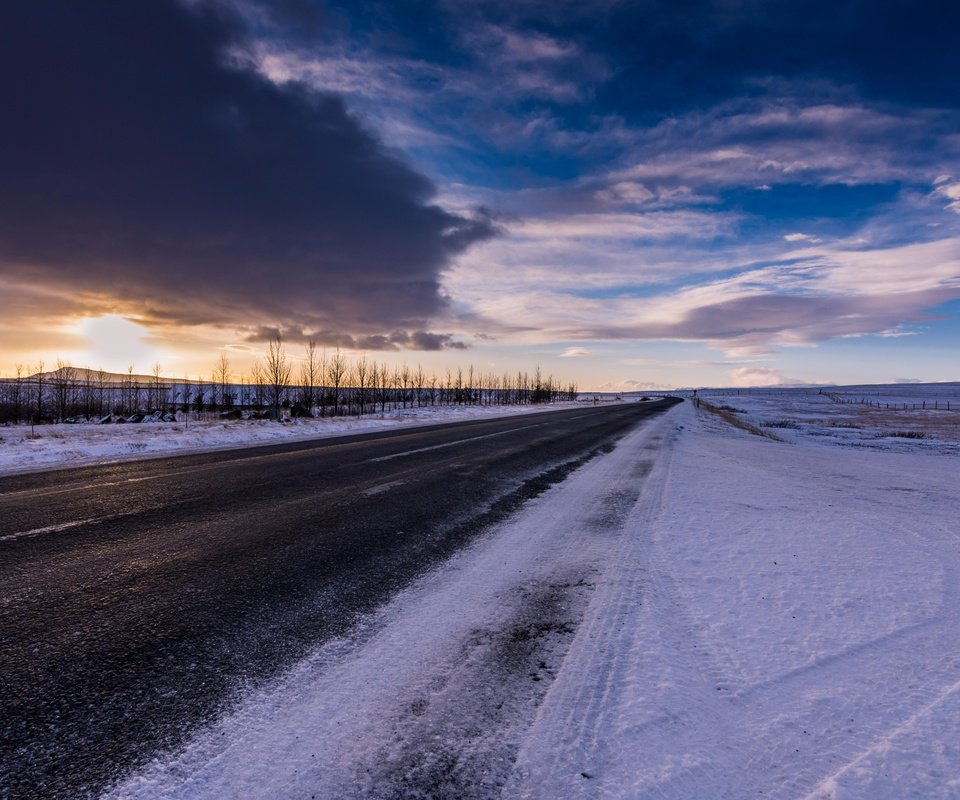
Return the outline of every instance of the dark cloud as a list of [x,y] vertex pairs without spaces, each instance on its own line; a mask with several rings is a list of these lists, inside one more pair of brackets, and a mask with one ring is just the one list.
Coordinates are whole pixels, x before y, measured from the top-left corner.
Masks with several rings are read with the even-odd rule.
[[[5,7],[0,55],[0,104],[6,121],[0,128],[0,270],[12,279],[49,282],[124,300],[160,321],[254,325],[261,321],[314,330],[329,329],[349,338],[395,330],[421,330],[446,304],[439,290],[439,273],[459,251],[495,232],[487,215],[467,219],[432,204],[433,185],[350,116],[340,99],[292,85],[280,88],[252,72],[229,66],[231,55],[246,44],[245,28],[226,5],[139,0],[134,3],[36,1]],[[287,2],[279,13],[323,25],[309,3]],[[404,346],[453,346],[432,334],[408,334]]]
[[440,334],[424,331],[418,331],[413,333],[411,337],[416,349],[428,350],[455,349],[463,350],[468,349],[468,345],[462,342],[454,340],[449,334]]
[[768,342],[781,332],[788,332],[798,340],[811,343],[841,337],[883,332],[908,319],[913,322],[928,321],[932,317],[924,310],[938,305],[955,293],[948,289],[901,293],[897,295],[826,296],[762,295],[740,298],[695,309],[677,327],[689,338],[750,343]]
[[389,334],[372,334],[360,336],[354,336],[336,330],[324,329],[309,331],[297,328],[281,328],[274,326],[259,326],[247,335],[246,340],[250,342],[268,342],[279,338],[285,342],[304,343],[312,341],[322,346],[348,349],[382,351],[394,351],[405,349],[432,351],[447,349],[468,350],[468,345],[454,338],[453,334],[424,331],[413,331],[397,330]]

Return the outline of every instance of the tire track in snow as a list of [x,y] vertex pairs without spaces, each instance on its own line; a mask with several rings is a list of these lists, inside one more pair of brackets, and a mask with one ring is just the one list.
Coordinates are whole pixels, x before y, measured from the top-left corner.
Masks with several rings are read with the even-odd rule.
[[591,586],[579,572],[568,580],[533,584],[521,588],[517,605],[503,626],[473,628],[451,670],[434,678],[428,690],[413,700],[392,726],[392,741],[372,756],[358,772],[359,798],[452,798],[476,800],[498,796],[512,766],[514,754],[526,725],[547,691],[587,603]]
[[[628,567],[638,563],[636,550],[645,546],[642,536],[635,533],[657,512],[669,473],[675,419],[661,418],[647,427],[646,445],[639,450],[659,449],[660,456],[650,469],[650,461],[640,460],[634,466],[634,480],[645,475],[642,493],[633,487],[637,500],[626,509],[627,513],[610,521],[617,527],[617,547],[594,597],[588,616],[578,631],[571,653],[529,732],[503,796],[508,798],[559,797],[571,798],[603,796],[605,785],[597,780],[596,765],[609,745],[607,709],[617,706],[636,648],[624,646],[623,639],[632,636],[623,626],[639,595],[646,603],[648,574]],[[623,531],[628,522],[630,531]]]

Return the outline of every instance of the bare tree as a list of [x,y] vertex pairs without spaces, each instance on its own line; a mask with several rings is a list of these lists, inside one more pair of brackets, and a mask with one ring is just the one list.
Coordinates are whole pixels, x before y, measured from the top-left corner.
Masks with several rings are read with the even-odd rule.
[[21,407],[23,400],[24,384],[23,365],[18,363],[15,367],[15,377],[13,385],[13,411],[14,423],[19,423],[21,419]]
[[422,400],[425,383],[425,378],[422,367],[418,362],[416,373],[413,374],[413,384],[417,405],[418,408],[422,406]]
[[400,399],[401,394],[400,390],[401,384],[401,373],[399,365],[394,365],[392,380],[393,394],[393,405],[395,411],[399,409]]
[[152,371],[152,379],[148,394],[148,410],[158,410],[162,404],[161,393],[161,366],[159,362],[155,362]]
[[389,398],[388,383],[389,385],[389,369],[387,363],[381,363],[377,369],[374,381],[377,388],[377,401],[379,402],[381,416],[385,413],[386,406]]
[[401,389],[401,397],[404,410],[407,406],[408,398],[412,403],[412,399],[409,398],[409,388],[411,384],[411,375],[409,367],[404,363],[399,373]]
[[43,390],[44,380],[44,361],[40,360],[37,366],[36,395],[35,400],[37,421],[40,422],[43,417],[43,406],[44,394]]
[[278,335],[270,341],[264,364],[266,382],[270,395],[269,399],[273,409],[272,413],[274,421],[280,419],[280,406],[290,382],[292,370],[292,366],[284,350],[280,336]]
[[330,361],[328,371],[328,382],[332,390],[333,403],[334,407],[334,416],[337,416],[339,412],[340,394],[347,371],[347,363],[345,358],[341,353],[338,347]]
[[51,382],[58,421],[62,422],[67,416],[67,412],[72,402],[74,389],[76,381],[76,370],[59,358],[56,363],[56,369],[51,376]]
[[362,355],[358,361],[354,370],[356,378],[358,390],[358,416],[362,416],[364,412],[364,408],[366,400],[366,393],[370,376],[370,366],[365,355]]
[[370,394],[370,398],[373,412],[376,412],[379,399],[379,365],[375,360],[370,363],[370,376],[369,380]]
[[132,390],[133,406],[132,411],[137,414],[141,409],[141,393],[142,387],[139,380],[139,376],[134,373],[134,365],[129,366]]
[[532,387],[532,397],[531,402],[535,404],[542,402],[542,398],[543,386],[540,366],[536,365]]
[[321,362],[317,355],[315,341],[310,340],[305,349],[305,357],[301,369],[301,403],[309,415],[313,416],[313,410],[317,402],[316,392],[318,384],[322,381]]
[[127,376],[123,378],[121,393],[121,399],[122,413],[127,414],[131,413],[133,377],[133,365],[128,365]]
[[106,404],[107,375],[101,366],[96,373],[97,409],[98,416],[103,416],[105,412]]
[[89,420],[92,414],[93,398],[93,390],[92,371],[89,366],[85,366],[82,371],[81,393],[82,397],[83,414],[85,419]]
[[203,419],[202,414],[205,409],[207,404],[206,399],[206,388],[202,376],[198,375],[195,385],[195,395],[193,404],[198,419]]
[[213,380],[215,386],[219,388],[219,397],[213,397],[214,406],[218,404],[222,407],[229,407],[233,405],[232,398],[230,394],[230,376],[231,376],[229,359],[225,352],[221,351],[214,369]]
[[185,373],[183,380],[182,390],[180,394],[182,409],[185,419],[189,419],[189,414],[190,398],[189,394],[190,390],[190,383],[189,378]]
[[262,364],[259,360],[254,363],[251,373],[251,378],[254,388],[254,403],[258,411],[264,406],[266,380],[264,369]]

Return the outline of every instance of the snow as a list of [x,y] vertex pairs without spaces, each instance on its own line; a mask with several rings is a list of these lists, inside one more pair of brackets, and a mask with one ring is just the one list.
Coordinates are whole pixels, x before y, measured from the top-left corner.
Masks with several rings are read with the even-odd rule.
[[[851,409],[807,389],[704,397],[714,405],[726,400],[762,432],[785,433],[781,441],[734,427],[722,416],[687,402],[625,436],[611,453],[592,460],[368,619],[352,637],[327,644],[277,682],[241,695],[233,711],[197,735],[182,751],[158,759],[110,791],[108,798],[350,797],[423,796],[546,798],[947,798],[960,796],[960,504],[956,421],[915,414],[914,423],[937,436],[914,440],[882,435],[889,419],[868,420],[859,428],[833,428]],[[517,631],[545,631],[532,646],[516,651]],[[796,422],[796,427],[764,428],[769,420]]]
[[[510,795],[520,797],[751,797],[947,798],[960,793],[960,706],[960,607],[956,464],[923,452],[874,451],[823,445],[815,436],[789,445],[740,431],[713,414],[686,404],[673,417],[683,425],[656,512],[639,507],[627,525],[631,533],[594,602],[589,645],[578,637],[518,760]],[[794,394],[776,412],[785,416],[803,410],[805,401]],[[583,770],[592,776],[589,785],[574,778]]]
[[887,451],[896,450],[907,453],[923,452],[956,455],[960,450],[960,383],[830,387],[793,389],[705,390],[699,395],[714,406],[729,409],[740,418],[781,439]]
[[300,418],[281,423],[265,420],[183,420],[174,423],[162,422],[100,425],[95,423],[41,425],[32,429],[29,425],[0,427],[0,475],[68,466],[269,444],[317,439],[366,432],[566,409],[583,405],[572,402],[558,402],[549,405],[497,406],[427,406],[352,417]]

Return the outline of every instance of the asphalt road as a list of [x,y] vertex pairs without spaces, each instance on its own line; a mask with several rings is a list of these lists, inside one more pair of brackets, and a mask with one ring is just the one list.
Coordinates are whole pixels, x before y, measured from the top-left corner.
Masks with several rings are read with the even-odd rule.
[[612,444],[643,419],[671,407],[669,401],[581,409],[304,442],[0,478],[0,798],[73,798],[94,796],[108,784],[156,754],[176,748],[190,731],[229,708],[243,691],[275,675],[325,639],[347,632],[357,619],[512,510]]

